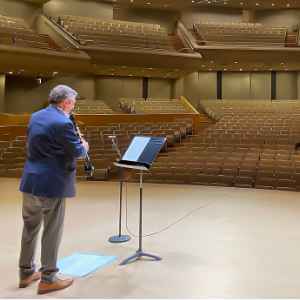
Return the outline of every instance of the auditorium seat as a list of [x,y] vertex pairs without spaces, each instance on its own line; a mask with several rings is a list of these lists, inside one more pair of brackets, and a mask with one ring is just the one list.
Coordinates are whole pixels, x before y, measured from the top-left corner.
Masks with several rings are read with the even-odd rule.
[[19,18],[0,15],[0,44],[19,47],[34,48],[46,50],[57,51],[63,51],[60,46],[58,46],[48,35],[35,33],[23,19]]
[[74,111],[77,114],[111,114],[115,113],[104,101],[98,100],[78,100],[76,103],[76,105]]
[[[201,102],[201,108],[205,113],[209,110],[218,117],[214,123],[195,135],[188,135],[179,145],[175,144],[171,151],[164,157],[160,154],[156,163],[160,166],[160,174],[165,172],[171,167],[179,173],[183,170],[194,184],[220,185],[252,188],[251,187],[271,189],[278,189],[294,191],[300,189],[300,163],[300,153],[295,152],[294,148],[295,142],[300,141],[300,135],[294,135],[299,125],[298,117],[300,110],[300,103],[296,101],[268,101],[226,100],[220,101],[209,100]],[[170,174],[168,180],[172,180],[175,175]],[[152,175],[154,179],[156,175],[155,169]],[[150,175],[147,180],[151,181]]]
[[245,46],[264,47],[268,46],[275,47],[284,47],[288,30],[288,27],[272,27],[263,25],[259,23],[244,23],[240,22],[230,23],[202,22],[193,25],[193,30],[197,36],[199,45],[230,45]]
[[116,20],[103,20],[92,17],[75,16],[67,15],[63,15],[55,18],[51,18],[57,25],[71,36],[82,46],[89,46],[101,48],[105,47],[126,48],[142,50],[161,51],[176,51],[174,36],[170,36],[167,31],[167,29],[157,24],[152,24],[133,22],[128,22]]
[[190,113],[191,111],[185,107],[181,100],[177,99],[163,99],[151,98],[145,99],[135,98],[137,99],[131,98],[121,98],[119,101],[119,105],[123,112],[127,113],[146,114],[172,113]]

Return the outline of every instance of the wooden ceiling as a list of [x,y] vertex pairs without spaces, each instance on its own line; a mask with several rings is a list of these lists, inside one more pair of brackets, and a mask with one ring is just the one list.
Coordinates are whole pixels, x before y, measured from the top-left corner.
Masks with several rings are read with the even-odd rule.
[[[176,10],[180,10],[185,8],[202,7],[223,7],[245,9],[283,9],[300,8],[300,0],[93,0],[100,2],[109,2],[115,4],[124,5],[132,7],[146,8],[153,9]],[[22,0],[28,2],[42,5],[51,0]]]
[[110,0],[112,2],[125,5],[133,7],[138,7],[151,8],[171,10],[180,10],[185,8],[202,7],[215,7],[247,9],[281,9],[300,8],[300,0]]

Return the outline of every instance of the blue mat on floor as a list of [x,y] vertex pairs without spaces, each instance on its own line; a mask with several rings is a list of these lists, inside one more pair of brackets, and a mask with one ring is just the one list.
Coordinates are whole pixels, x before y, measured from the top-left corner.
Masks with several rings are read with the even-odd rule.
[[87,275],[112,262],[116,259],[116,256],[103,256],[98,254],[92,253],[75,253],[70,256],[63,258],[58,261],[59,272],[63,274],[72,276],[77,277],[82,277]]

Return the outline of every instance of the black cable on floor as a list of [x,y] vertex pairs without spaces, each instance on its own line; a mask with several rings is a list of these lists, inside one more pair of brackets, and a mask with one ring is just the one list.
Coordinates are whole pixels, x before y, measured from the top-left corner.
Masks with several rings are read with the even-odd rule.
[[[141,237],[150,237],[161,233],[169,229],[177,224],[181,222],[194,213],[199,210],[207,207],[212,205],[212,203],[208,203],[210,204],[203,205],[193,209],[181,217],[170,224],[157,231],[147,234],[146,234]],[[125,208],[126,214],[125,212],[126,225],[126,229],[129,234],[134,237],[138,237],[138,235],[132,232],[129,227],[128,222],[128,210],[127,191],[127,182],[125,182]]]

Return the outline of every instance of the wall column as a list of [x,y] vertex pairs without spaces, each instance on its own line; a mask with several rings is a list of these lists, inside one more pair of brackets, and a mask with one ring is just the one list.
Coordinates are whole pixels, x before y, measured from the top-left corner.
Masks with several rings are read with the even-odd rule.
[[277,72],[276,81],[277,81],[276,88],[276,94],[277,100],[293,100],[297,99],[297,72]]
[[176,99],[174,98],[179,98],[184,95],[184,81],[183,76],[182,78],[174,79],[173,83],[172,84],[171,98]]
[[5,83],[6,75],[4,74],[0,74],[0,112],[5,112]]

